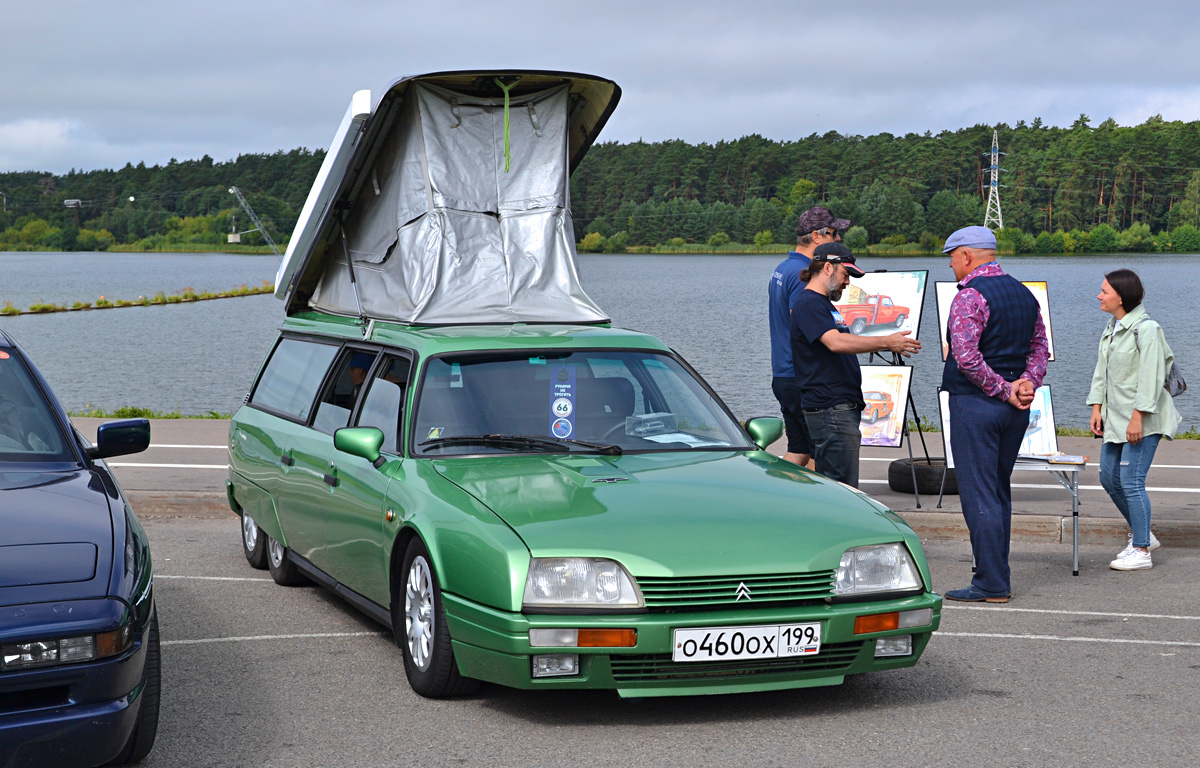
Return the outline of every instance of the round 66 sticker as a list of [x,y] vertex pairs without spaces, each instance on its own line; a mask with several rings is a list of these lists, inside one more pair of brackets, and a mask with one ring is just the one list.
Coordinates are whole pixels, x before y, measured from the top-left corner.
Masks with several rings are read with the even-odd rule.
[[553,422],[551,429],[554,436],[560,438],[568,438],[572,432],[572,424],[567,418],[559,418]]
[[552,404],[552,411],[554,415],[560,418],[566,418],[570,416],[573,411],[573,406],[572,402],[569,398],[561,397],[554,400]]

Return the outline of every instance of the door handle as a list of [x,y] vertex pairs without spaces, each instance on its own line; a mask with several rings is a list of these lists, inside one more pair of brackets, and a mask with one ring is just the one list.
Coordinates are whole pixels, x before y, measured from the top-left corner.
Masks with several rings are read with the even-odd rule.
[[282,455],[280,458],[280,462],[285,466],[291,467],[295,464],[295,460],[292,456],[288,455]]
[[326,473],[323,477],[324,482],[328,485],[332,487],[338,487],[339,481],[336,475]]

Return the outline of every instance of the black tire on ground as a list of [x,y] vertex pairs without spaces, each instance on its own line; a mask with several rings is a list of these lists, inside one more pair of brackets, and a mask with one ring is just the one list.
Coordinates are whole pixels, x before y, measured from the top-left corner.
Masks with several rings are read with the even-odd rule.
[[108,765],[123,765],[141,762],[150,752],[154,744],[158,725],[161,694],[161,671],[159,635],[156,610],[147,632],[146,651],[141,702],[137,723],[120,755]]
[[[478,687],[480,681],[460,675],[454,656],[438,580],[427,550],[419,537],[414,537],[407,547],[401,570],[393,579],[392,619],[394,639],[402,650],[406,675],[414,692],[429,698],[448,698],[468,694]],[[421,659],[415,659],[413,649],[415,644]]]
[[267,537],[250,517],[244,511],[241,517],[241,532],[243,552],[248,562],[253,568],[261,570],[267,569]]
[[267,536],[268,554],[268,569],[274,581],[278,584],[284,586],[300,586],[310,584],[309,579],[287,558],[288,550],[283,545]]
[[864,318],[859,318],[854,320],[850,327],[850,333],[857,335],[861,335],[868,325]]
[[944,495],[958,495],[958,490],[955,469],[946,469],[944,459],[939,456],[928,461],[924,458],[911,459],[907,458],[897,459],[889,464],[888,473],[888,483],[890,488],[895,491],[908,494],[914,493],[913,480],[913,467],[916,471],[917,493],[928,495],[936,495],[943,490],[942,485],[943,472],[945,469],[945,478]]

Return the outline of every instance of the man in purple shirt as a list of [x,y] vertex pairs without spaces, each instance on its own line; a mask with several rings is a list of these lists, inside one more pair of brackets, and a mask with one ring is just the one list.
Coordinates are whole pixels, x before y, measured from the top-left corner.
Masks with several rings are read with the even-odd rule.
[[958,230],[947,239],[943,252],[948,254],[960,290],[951,303],[947,332],[950,351],[945,364],[942,388],[950,393],[951,447],[964,517],[969,529],[977,569],[969,587],[945,592],[946,599],[973,602],[1004,603],[1011,597],[1009,551],[1011,527],[1011,475],[1029,420],[1029,409],[1035,390],[1043,381],[1049,356],[1047,337],[1036,298],[1027,288],[996,265],[996,238],[987,227],[973,226]]

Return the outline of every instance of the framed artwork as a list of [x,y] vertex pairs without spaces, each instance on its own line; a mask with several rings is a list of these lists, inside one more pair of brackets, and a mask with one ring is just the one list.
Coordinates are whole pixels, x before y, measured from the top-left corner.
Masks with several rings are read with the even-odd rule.
[[852,334],[864,336],[880,336],[908,330],[912,337],[917,339],[927,280],[928,270],[913,271],[881,272],[866,273],[862,278],[853,278],[839,301],[834,303]]
[[[1035,396],[1030,408],[1030,421],[1018,454],[1023,457],[1035,457],[1044,459],[1059,452],[1052,407],[1050,385],[1044,385],[1035,391]],[[954,464],[950,441],[951,429],[949,409],[949,393],[939,390],[939,407],[944,449],[948,467],[954,468]]]
[[[939,337],[941,342],[942,360],[946,359],[949,351],[948,340],[946,336],[950,304],[957,292],[957,282],[951,281],[937,281],[935,285],[935,296],[937,305]],[[1046,329],[1050,355],[1049,360],[1055,360],[1054,348],[1054,339],[1052,329],[1047,283],[1043,281],[1026,281],[1022,284],[1029,288],[1038,302],[1041,316]]]
[[1049,349],[1049,360],[1053,362],[1055,358],[1054,345],[1054,339],[1052,331],[1047,281],[1023,281],[1023,285],[1029,288],[1037,300],[1040,312],[1046,331]]
[[862,365],[862,392],[866,406],[861,415],[860,427],[862,436],[860,445],[891,447],[900,447],[902,438],[908,395],[911,382],[912,368],[906,365]]

